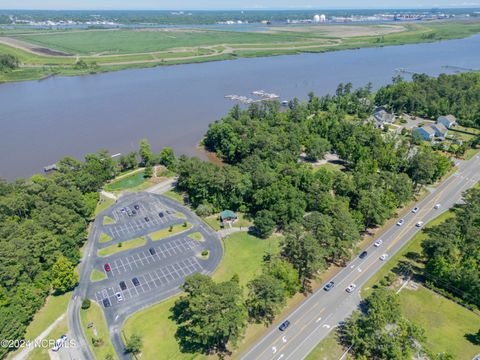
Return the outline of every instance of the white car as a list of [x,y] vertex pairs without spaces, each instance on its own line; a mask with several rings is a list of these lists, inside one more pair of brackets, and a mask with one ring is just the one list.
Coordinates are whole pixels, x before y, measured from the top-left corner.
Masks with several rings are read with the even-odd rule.
[[374,246],[377,247],[381,246],[383,244],[383,240],[381,239],[377,239],[379,240],[375,241]]
[[346,288],[346,292],[351,293],[355,290],[356,286],[355,284],[351,284]]
[[424,222],[422,221],[420,221],[416,223],[416,227],[420,228],[421,227],[423,226]]
[[52,351],[58,351],[63,345],[66,341],[67,340],[67,336],[66,335],[62,335],[55,343],[55,344],[52,349]]
[[405,222],[405,220],[404,219],[400,219],[397,223],[397,226],[402,226]]
[[382,254],[384,255],[381,255],[379,259],[382,261],[385,261],[388,257],[390,255],[386,254]]
[[420,208],[416,207],[412,209],[412,213],[416,213],[420,210],[418,209]]
[[441,204],[439,203],[437,203],[434,207],[434,209],[440,209],[441,208]]
[[123,297],[121,293],[119,292],[118,291],[115,295],[117,299],[118,302],[123,301]]

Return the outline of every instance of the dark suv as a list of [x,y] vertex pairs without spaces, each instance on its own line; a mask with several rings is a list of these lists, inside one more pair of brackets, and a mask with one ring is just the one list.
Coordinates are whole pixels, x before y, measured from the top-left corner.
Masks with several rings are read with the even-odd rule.
[[125,282],[123,281],[122,280],[119,284],[120,287],[122,291],[126,290],[127,287]]
[[367,255],[368,254],[367,251],[363,251],[359,256],[360,259],[364,259]]
[[285,331],[288,327],[290,325],[290,321],[288,320],[284,321],[279,327],[280,332],[281,331]]

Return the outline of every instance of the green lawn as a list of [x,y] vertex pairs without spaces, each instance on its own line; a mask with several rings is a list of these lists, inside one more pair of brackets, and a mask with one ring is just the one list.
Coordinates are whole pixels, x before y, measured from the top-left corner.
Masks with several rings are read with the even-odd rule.
[[175,215],[177,217],[182,219],[186,219],[186,215],[184,213],[180,212],[176,212]]
[[168,197],[182,204],[184,204],[184,194],[176,191],[174,190],[170,190],[163,194],[163,195]]
[[120,191],[137,187],[143,184],[146,180],[144,177],[144,171],[140,171],[128,176],[122,178],[118,180],[115,180],[105,186],[105,190],[110,191]]
[[104,243],[108,242],[112,240],[112,237],[107,234],[102,232],[100,235],[99,240],[100,243]]
[[199,241],[204,241],[204,239],[203,235],[199,232],[194,232],[196,233],[189,234],[188,237],[194,240]]
[[[47,335],[46,339],[51,340],[55,340],[59,339],[61,335],[67,334],[68,330],[68,321],[66,316],[62,321],[53,328],[51,332]],[[38,347],[28,354],[27,360],[51,360],[48,352],[48,348]]]
[[95,211],[95,215],[97,215],[108,208],[116,202],[112,199],[107,197],[101,196],[100,195],[100,199],[97,205],[97,207]]
[[[143,359],[167,360],[206,359],[205,356],[181,353],[174,336],[176,329],[175,323],[169,319],[170,310],[178,296],[163,302],[136,313],[126,320],[123,328],[127,337],[133,333],[137,333],[142,336],[144,345],[142,355]],[[230,279],[236,272],[239,276],[241,285],[245,286],[247,282],[260,272],[264,254],[269,248],[278,249],[279,237],[273,237],[268,240],[263,240],[244,233],[236,233],[224,240],[224,257],[219,267],[212,278],[216,281],[225,281]]]
[[[89,309],[85,310],[81,309],[80,312],[81,320],[86,339],[96,359],[103,360],[108,354],[112,355],[114,359],[117,359],[116,354],[110,340],[107,325],[103,313],[99,305],[92,301]],[[97,332],[96,338],[99,338],[103,340],[103,344],[97,347],[93,346],[92,338],[95,337],[94,328]],[[88,328],[89,323],[94,325]]]
[[191,224],[187,222],[186,227],[182,224],[177,224],[172,226],[172,230],[170,232],[170,228],[166,228],[149,234],[150,238],[154,241],[160,240],[173,235],[186,231],[192,228],[192,224]]
[[107,277],[105,273],[97,270],[98,269],[94,269],[91,271],[90,280],[92,282],[97,282],[106,279]]
[[403,314],[411,321],[425,329],[426,341],[427,347],[435,353],[443,352],[447,352],[453,355],[454,359],[463,360],[471,360],[476,354],[480,353],[480,346],[476,346],[464,337],[468,334],[474,334],[480,329],[480,317],[467,309],[421,286],[416,290],[403,289],[400,295],[400,300]]
[[97,251],[97,255],[103,257],[111,255],[119,252],[136,248],[143,246],[146,242],[146,239],[144,237],[140,237],[135,239],[116,244],[100,249]]
[[[235,214],[239,217],[238,218],[236,222],[232,224],[232,227],[236,227],[238,228],[243,227],[247,228],[248,227],[253,226],[253,222],[246,214],[242,213],[237,213]],[[221,228],[220,226],[219,213],[215,214],[202,218],[210,227],[216,231],[220,230]],[[225,226],[227,229],[229,226],[227,223]]]
[[[305,359],[306,360],[339,360],[345,351],[342,346],[338,344],[336,332],[334,328],[329,334],[326,338],[319,343]],[[348,360],[353,359],[348,355],[344,360]]]
[[103,225],[115,224],[115,220],[112,218],[108,216],[104,216],[103,221]]
[[48,297],[44,306],[35,314],[34,318],[27,328],[26,330],[25,339],[32,340],[34,339],[49,326],[59,317],[67,311],[68,303],[71,297],[71,292],[62,295],[56,296],[52,295]]

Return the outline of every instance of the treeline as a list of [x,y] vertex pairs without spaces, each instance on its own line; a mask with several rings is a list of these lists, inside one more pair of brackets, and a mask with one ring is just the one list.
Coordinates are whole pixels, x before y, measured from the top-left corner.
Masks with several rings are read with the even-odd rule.
[[404,81],[399,77],[395,78],[394,84],[383,87],[377,91],[375,102],[380,105],[386,105],[393,111],[397,113],[405,112],[436,119],[438,116],[452,114],[456,116],[459,123],[465,126],[480,128],[480,73],[476,72],[470,72],[457,75],[447,75],[443,74],[437,77],[430,77],[424,74],[414,74],[411,81]]
[[426,265],[424,273],[426,280],[438,288],[443,289],[458,298],[469,304],[480,307],[480,189],[474,188],[464,193],[464,203],[454,208],[455,216],[437,226],[425,230],[428,236],[422,243],[423,253],[426,259]]
[[[46,296],[52,292],[63,293],[73,288],[79,279],[73,269],[80,258],[79,249],[86,239],[86,229],[88,221],[92,218],[98,199],[98,190],[106,180],[114,176],[115,166],[107,152],[87,155],[84,163],[70,158],[65,158],[58,163],[58,171],[48,177],[36,175],[27,180],[20,179],[11,183],[0,180],[0,338],[9,340],[22,339],[26,328],[35,313],[43,306]],[[9,349],[2,347],[0,351],[1,358]]]

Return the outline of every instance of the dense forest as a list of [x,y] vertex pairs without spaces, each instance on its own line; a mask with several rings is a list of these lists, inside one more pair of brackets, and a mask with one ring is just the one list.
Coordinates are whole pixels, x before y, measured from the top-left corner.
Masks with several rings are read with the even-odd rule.
[[426,258],[426,267],[424,272],[427,282],[431,282],[436,287],[445,290],[468,303],[480,308],[480,189],[476,188],[468,191],[464,194],[464,204],[458,205],[454,210],[455,216],[439,225],[426,230],[428,235],[427,239],[422,243],[423,253]]
[[397,113],[405,112],[435,119],[441,115],[452,114],[456,116],[459,123],[465,126],[480,128],[480,73],[476,72],[470,72],[457,75],[447,75],[443,74],[436,78],[428,76],[424,74],[414,74],[411,82],[404,81],[400,78],[396,78],[394,84],[381,88],[376,95],[376,103],[389,106],[388,107]]

